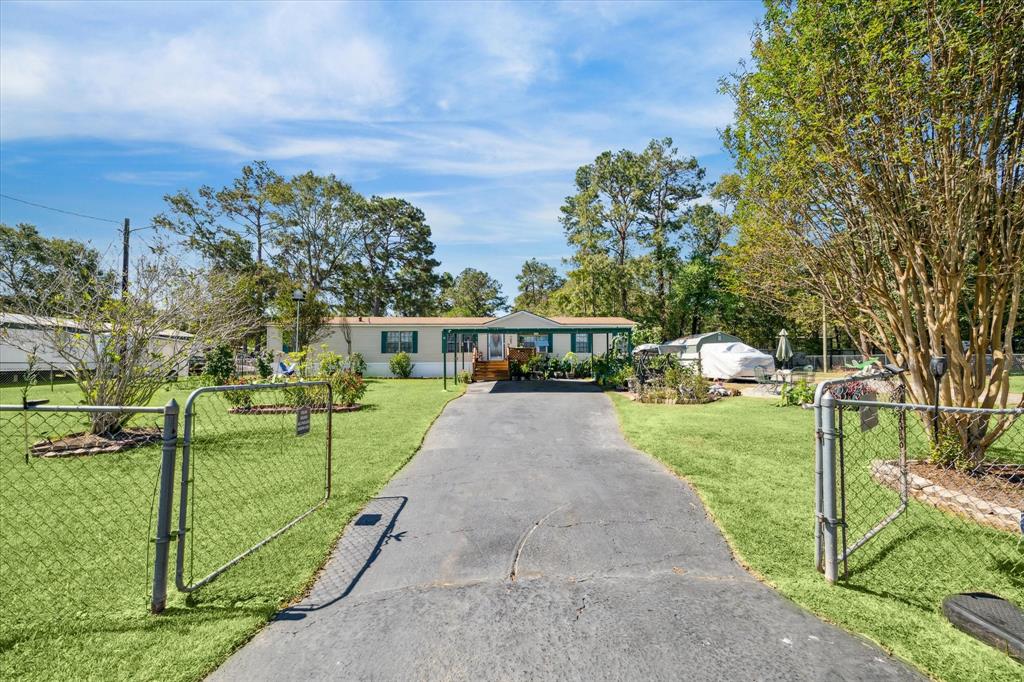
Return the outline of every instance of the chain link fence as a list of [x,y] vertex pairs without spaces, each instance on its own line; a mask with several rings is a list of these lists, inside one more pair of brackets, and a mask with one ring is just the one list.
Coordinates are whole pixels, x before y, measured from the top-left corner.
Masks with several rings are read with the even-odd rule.
[[152,575],[155,500],[165,438],[172,438],[176,412],[162,407],[117,407],[53,406],[31,401],[23,405],[0,405],[0,641],[14,641],[6,635],[30,636],[34,628],[59,622],[67,623],[125,611],[142,611],[148,602]]
[[185,405],[181,466],[176,583],[179,590],[192,591],[202,586],[319,507],[330,495],[332,390],[327,382],[295,382],[287,384],[246,385],[202,388],[192,393]]
[[823,383],[816,401],[816,418],[819,431],[817,478],[818,521],[816,536],[818,566],[830,581],[842,580],[859,588],[899,594],[908,599],[930,587],[952,592],[993,592],[1024,605],[1024,409],[989,410],[908,404],[899,375],[883,374]]
[[97,622],[165,607],[171,570],[181,591],[196,590],[292,526],[321,505],[330,496],[332,390],[327,382],[293,382],[286,384],[204,387],[191,392],[182,411],[173,399],[163,407],[61,406],[47,404],[37,384],[30,399],[4,391],[4,401],[22,400],[22,404],[0,404],[0,641],[13,642],[60,628]]

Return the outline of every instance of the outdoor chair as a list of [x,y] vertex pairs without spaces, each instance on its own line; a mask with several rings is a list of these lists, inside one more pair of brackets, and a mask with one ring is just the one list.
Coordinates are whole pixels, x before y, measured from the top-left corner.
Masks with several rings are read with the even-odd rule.
[[784,382],[771,376],[765,371],[763,367],[754,367],[754,376],[756,383],[770,386],[773,392],[779,392]]
[[815,377],[814,365],[809,364],[793,370],[793,380],[795,381],[801,379],[805,380],[809,384],[814,384],[816,376]]

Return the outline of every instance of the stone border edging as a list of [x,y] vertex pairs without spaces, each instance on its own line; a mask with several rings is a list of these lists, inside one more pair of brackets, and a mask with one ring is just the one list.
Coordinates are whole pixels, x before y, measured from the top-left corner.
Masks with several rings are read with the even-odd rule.
[[[910,496],[919,501],[937,508],[954,513],[986,526],[1008,532],[1017,533],[1021,532],[1022,509],[999,505],[960,491],[950,489],[934,483],[927,478],[908,472],[907,483]],[[871,475],[876,481],[898,492],[901,476],[899,464],[892,460],[873,460],[870,467]],[[908,466],[918,463],[925,463],[920,460],[910,460]]]
[[[294,406],[284,405],[261,405],[247,408],[239,407],[235,407],[229,408],[228,413],[241,415],[282,414],[288,414],[295,413],[298,408]],[[346,412],[352,412],[360,410],[364,404],[358,404],[348,406],[338,405],[333,405],[331,411],[335,413]],[[327,406],[310,406],[310,412],[315,413],[327,413]]]

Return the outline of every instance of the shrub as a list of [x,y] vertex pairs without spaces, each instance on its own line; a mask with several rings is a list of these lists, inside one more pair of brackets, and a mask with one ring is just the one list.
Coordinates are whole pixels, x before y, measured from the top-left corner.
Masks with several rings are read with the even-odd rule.
[[348,367],[349,371],[361,376],[367,371],[367,364],[362,354],[358,352],[355,352],[348,356]]
[[547,361],[545,357],[539,354],[533,354],[530,358],[527,364],[527,368],[531,372],[539,373],[543,374],[545,372]]
[[706,401],[709,396],[709,387],[707,379],[703,376],[702,368],[699,362],[695,365],[687,365],[677,364],[678,370],[677,378],[678,382],[677,386],[681,396],[686,400]]
[[394,376],[401,378],[407,378],[411,377],[414,366],[408,353],[401,351],[392,357],[389,362],[389,369]]
[[273,355],[269,350],[261,353],[257,354],[256,359],[258,373],[261,379],[265,380],[272,376],[273,372]]
[[815,388],[814,384],[809,384],[805,379],[801,379],[794,384],[791,383],[783,385],[780,392],[780,399],[777,406],[799,406],[804,404],[813,402],[814,398]]
[[[253,390],[240,390],[236,391],[226,391],[224,394],[225,398],[234,408],[247,409],[253,407]],[[247,382],[243,380],[238,380],[233,383],[236,385],[247,385]]]
[[327,376],[326,380],[330,383],[333,395],[333,403],[345,406],[354,406],[367,390],[366,382],[361,375],[349,370],[344,370]]
[[326,350],[326,346],[322,346],[323,349],[318,356],[319,364],[319,370],[318,374],[324,377],[328,377],[331,375],[340,373],[346,369],[346,359],[342,356],[333,352]]
[[227,344],[221,344],[207,352],[204,373],[216,385],[227,385],[235,375],[234,355],[232,349]]
[[[472,373],[467,370],[462,370],[457,373],[457,381],[466,384],[472,383]],[[514,372],[512,376],[515,376]]]

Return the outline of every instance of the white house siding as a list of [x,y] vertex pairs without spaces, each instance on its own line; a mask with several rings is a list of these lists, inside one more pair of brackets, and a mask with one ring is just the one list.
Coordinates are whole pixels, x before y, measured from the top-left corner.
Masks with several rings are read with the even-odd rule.
[[[41,330],[25,326],[2,326],[0,330],[0,374],[22,377],[29,367],[29,354],[35,354],[35,372],[64,371],[72,369],[71,363],[60,356],[54,347],[50,344],[48,336]],[[170,334],[166,336],[155,337],[152,342],[154,351],[169,359],[180,350],[185,341]],[[178,376],[187,376],[189,363],[187,356],[179,359],[176,365],[173,369]],[[87,368],[92,369],[92,363],[87,363]],[[104,336],[98,343],[104,343]]]
[[[394,354],[381,353],[381,333],[385,331],[415,331],[417,335],[417,349],[410,356],[414,364],[413,377],[442,377],[442,328],[463,327],[485,328],[489,324],[494,327],[511,326],[550,327],[553,338],[553,356],[562,357],[571,350],[570,333],[558,331],[561,326],[546,319],[544,324],[533,323],[518,314],[494,320],[464,320],[454,319],[428,324],[403,324],[400,317],[380,323],[354,322],[347,324],[330,323],[309,346],[312,350],[313,361],[322,347],[337,354],[346,355],[359,352],[367,363],[367,376],[391,377],[389,362]],[[281,328],[268,325],[267,341],[269,350],[275,351],[278,360],[282,357],[283,342]],[[463,353],[448,353],[448,376],[463,369]],[[606,334],[593,333],[593,352],[598,355],[606,351]],[[505,335],[507,344],[515,347],[519,340],[517,334],[509,333]],[[471,370],[471,353],[465,354],[465,370]],[[479,346],[484,349],[487,340],[480,333]],[[610,323],[592,323],[590,327],[609,327]],[[577,354],[582,360],[590,356],[586,353]]]

